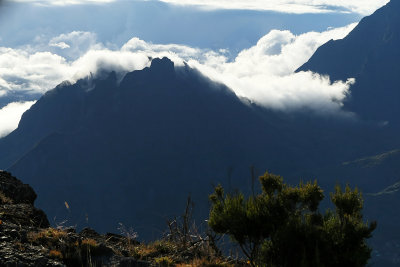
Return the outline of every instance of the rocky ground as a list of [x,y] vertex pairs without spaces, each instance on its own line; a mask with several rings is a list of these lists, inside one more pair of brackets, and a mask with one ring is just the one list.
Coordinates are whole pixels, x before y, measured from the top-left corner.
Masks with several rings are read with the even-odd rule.
[[0,266],[110,266],[233,266],[242,265],[237,262],[218,256],[218,252],[207,237],[182,235],[176,222],[170,225],[170,235],[164,239],[158,240],[150,244],[139,244],[129,232],[125,235],[111,234],[100,235],[93,230],[87,228],[78,233],[72,228],[51,228],[45,212],[34,207],[36,195],[32,188],[28,185],[24,184],[8,172],[0,171]]

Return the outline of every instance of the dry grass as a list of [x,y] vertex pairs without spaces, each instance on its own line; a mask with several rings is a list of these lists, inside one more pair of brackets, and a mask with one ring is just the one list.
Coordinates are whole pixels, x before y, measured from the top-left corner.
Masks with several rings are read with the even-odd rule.
[[95,248],[96,246],[97,248],[98,244],[96,240],[88,238],[89,239],[86,239],[82,240],[82,246],[86,246]]
[[63,257],[61,252],[57,250],[50,250],[49,253],[49,257],[54,259],[58,259],[59,260],[63,258]]
[[67,236],[67,232],[64,231],[59,229],[53,228],[48,228],[42,230],[38,232],[32,232],[28,233],[27,237],[29,241],[29,242],[43,244],[41,245],[46,244],[51,247],[55,244],[56,244]]

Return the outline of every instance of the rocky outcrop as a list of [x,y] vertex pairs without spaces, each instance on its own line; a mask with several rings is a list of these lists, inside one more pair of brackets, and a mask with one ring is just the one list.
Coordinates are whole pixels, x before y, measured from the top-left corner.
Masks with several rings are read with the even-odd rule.
[[61,262],[51,259],[41,246],[37,246],[29,244],[28,239],[28,233],[50,226],[47,217],[43,211],[38,209],[33,206],[36,196],[34,190],[28,185],[24,184],[8,172],[0,171],[0,260],[1,266],[64,266]]
[[150,266],[148,262],[129,257],[130,246],[138,243],[121,235],[112,234],[102,235],[90,229],[84,229],[81,233],[76,233],[74,228],[59,229],[51,228],[46,215],[43,211],[34,207],[34,202],[36,198],[36,194],[30,186],[23,183],[8,172],[0,171],[0,266],[16,266],[20,267],[31,266]]
[[33,205],[36,198],[36,194],[32,188],[28,185],[23,183],[9,173],[4,171],[0,171],[0,220],[22,227],[37,227],[42,228],[49,227],[50,225],[46,215],[42,210],[36,209]]
[[33,189],[29,185],[21,183],[21,181],[14,177],[9,173],[5,171],[0,171],[0,191],[2,195],[0,198],[0,204],[28,204],[33,205],[35,200],[37,196]]

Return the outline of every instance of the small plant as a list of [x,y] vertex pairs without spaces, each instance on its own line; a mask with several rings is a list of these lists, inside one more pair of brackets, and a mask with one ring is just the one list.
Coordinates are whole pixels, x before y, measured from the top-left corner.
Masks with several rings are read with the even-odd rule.
[[119,225],[118,230],[120,231],[121,235],[125,236],[128,240],[128,242],[133,241],[135,241],[138,237],[137,231],[136,233],[132,227],[129,228],[129,229],[125,227],[125,225],[121,223],[119,223],[120,227]]
[[126,226],[121,223],[118,224],[121,226],[117,227],[121,234],[127,238],[127,246],[129,251],[129,255],[132,256],[136,257],[135,258],[139,256],[137,252],[137,251],[133,245],[134,244],[138,242],[136,240],[138,237],[137,231],[136,233],[132,227],[129,228],[129,229],[125,227]]
[[155,263],[159,266],[171,266],[175,265],[173,260],[167,256],[163,256],[165,257],[160,257],[155,259]]
[[61,260],[63,257],[61,252],[57,250],[50,250],[49,253],[49,257],[55,259]]

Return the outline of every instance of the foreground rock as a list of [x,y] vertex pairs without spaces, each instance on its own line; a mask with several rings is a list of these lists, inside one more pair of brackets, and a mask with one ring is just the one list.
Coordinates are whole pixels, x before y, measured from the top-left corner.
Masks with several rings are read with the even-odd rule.
[[9,173],[4,171],[0,171],[0,266],[85,266],[89,265],[104,266],[149,266],[150,264],[146,262],[142,262],[128,256],[128,251],[127,244],[134,245],[134,241],[128,242],[127,238],[120,235],[111,234],[101,235],[90,229],[85,229],[80,233],[76,233],[74,229],[59,229],[51,228],[46,215],[43,211],[36,208],[33,205],[36,198],[36,194],[30,186],[23,183]]
[[0,170],[0,261],[3,266],[63,266],[62,262],[49,258],[47,251],[40,246],[32,245],[28,243],[28,233],[42,228],[49,227],[49,223],[47,218],[43,211],[36,209],[33,205],[36,198],[36,194],[30,186],[24,184],[9,173]]

